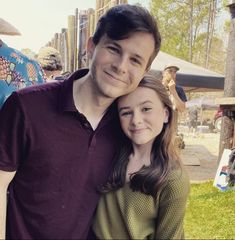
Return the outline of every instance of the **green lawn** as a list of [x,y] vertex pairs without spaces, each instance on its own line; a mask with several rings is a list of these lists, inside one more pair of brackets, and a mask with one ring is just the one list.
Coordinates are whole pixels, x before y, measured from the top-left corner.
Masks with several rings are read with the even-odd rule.
[[187,205],[184,227],[185,227],[185,235],[186,239],[235,239],[235,190],[225,191],[227,192],[222,192],[213,186],[213,181],[207,181],[209,182],[198,184],[191,184],[191,191],[189,199]]

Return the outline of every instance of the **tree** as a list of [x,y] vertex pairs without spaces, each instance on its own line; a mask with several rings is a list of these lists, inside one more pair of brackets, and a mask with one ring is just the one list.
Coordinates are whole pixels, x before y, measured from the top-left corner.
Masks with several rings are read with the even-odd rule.
[[[213,70],[223,73],[225,67],[221,67],[221,63],[220,59],[224,59],[224,51],[218,53],[217,49],[224,50],[223,43],[216,31],[217,23],[217,15],[221,8],[221,4],[218,4],[219,0],[180,0],[176,1],[170,0],[152,0],[150,3],[150,11],[157,19],[161,34],[163,39],[162,50],[173,55],[208,68],[215,67]],[[215,58],[215,52],[219,55]],[[219,64],[215,64],[217,58]],[[222,61],[222,65],[224,65],[224,61]]]

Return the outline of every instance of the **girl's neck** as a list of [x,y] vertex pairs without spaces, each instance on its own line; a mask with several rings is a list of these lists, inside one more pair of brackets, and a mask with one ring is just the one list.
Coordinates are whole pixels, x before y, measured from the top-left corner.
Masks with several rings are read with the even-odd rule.
[[151,152],[152,144],[146,144],[148,145],[133,146],[133,153],[130,155],[129,160],[127,167],[126,176],[126,181],[128,182],[130,179],[130,175],[138,171],[145,165],[145,166],[149,166],[151,162]]
[[151,141],[145,144],[138,145],[133,143],[132,145],[133,147],[133,152],[130,157],[136,160],[137,161],[141,162],[142,161],[146,162],[145,158],[146,159],[149,159],[150,162],[150,159],[151,153],[153,141]]

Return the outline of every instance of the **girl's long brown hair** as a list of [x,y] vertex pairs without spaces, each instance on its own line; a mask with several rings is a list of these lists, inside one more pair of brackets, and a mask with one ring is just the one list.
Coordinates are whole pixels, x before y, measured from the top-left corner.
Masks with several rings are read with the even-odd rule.
[[[132,174],[130,178],[130,187],[135,191],[140,191],[146,194],[154,196],[161,187],[163,187],[167,179],[169,172],[173,169],[181,166],[179,157],[176,151],[173,143],[174,131],[173,120],[174,116],[174,112],[171,101],[166,90],[162,84],[160,79],[158,79],[152,75],[149,74],[144,76],[144,77],[139,84],[139,87],[144,87],[152,89],[157,93],[164,106],[168,109],[169,115],[168,122],[164,124],[163,128],[161,132],[156,138],[153,143],[151,153],[150,166],[144,166],[138,171]],[[119,152],[115,158],[115,164],[113,172],[109,178],[108,182],[102,187],[101,192],[107,192],[112,191],[122,187],[125,183],[126,179],[126,171],[130,155],[133,151],[131,140],[129,139],[123,134],[123,140]]]

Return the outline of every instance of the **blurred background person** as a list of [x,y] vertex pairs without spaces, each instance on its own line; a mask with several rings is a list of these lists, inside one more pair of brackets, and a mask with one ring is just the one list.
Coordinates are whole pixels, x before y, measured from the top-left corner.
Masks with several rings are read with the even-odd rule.
[[178,70],[179,72],[179,67],[173,64],[168,64],[170,65],[165,66],[163,73],[163,78],[162,82],[163,84],[169,92],[170,93],[170,97],[174,105],[175,110],[181,112],[185,111],[186,107],[187,98],[185,93],[182,87],[176,84],[176,74]]
[[178,70],[179,72],[179,67],[173,64],[169,64],[167,65],[166,65],[162,74],[163,75],[162,82],[165,87],[167,90],[170,98],[173,104],[174,112],[174,124],[176,137],[175,138],[175,146],[180,149],[182,149],[186,146],[183,140],[183,136],[182,134],[178,134],[178,113],[182,113],[185,111],[186,107],[187,98],[185,93],[182,87],[176,84],[176,75]]
[[37,58],[38,61],[44,71],[44,72],[46,75],[46,80],[47,82],[56,81],[56,77],[61,76],[63,67],[62,64],[62,60],[61,55],[58,50],[52,47],[42,47],[39,51]]
[[195,137],[197,125],[198,115],[198,111],[196,106],[194,106],[188,109],[188,134],[189,136],[192,132],[192,136]]
[[44,74],[38,62],[21,53],[21,52],[15,49],[10,47],[1,39],[1,35],[21,35],[19,31],[12,25],[0,17],[0,108],[1,108],[6,99],[10,96],[12,92],[25,87],[32,85],[44,83],[46,79]]

